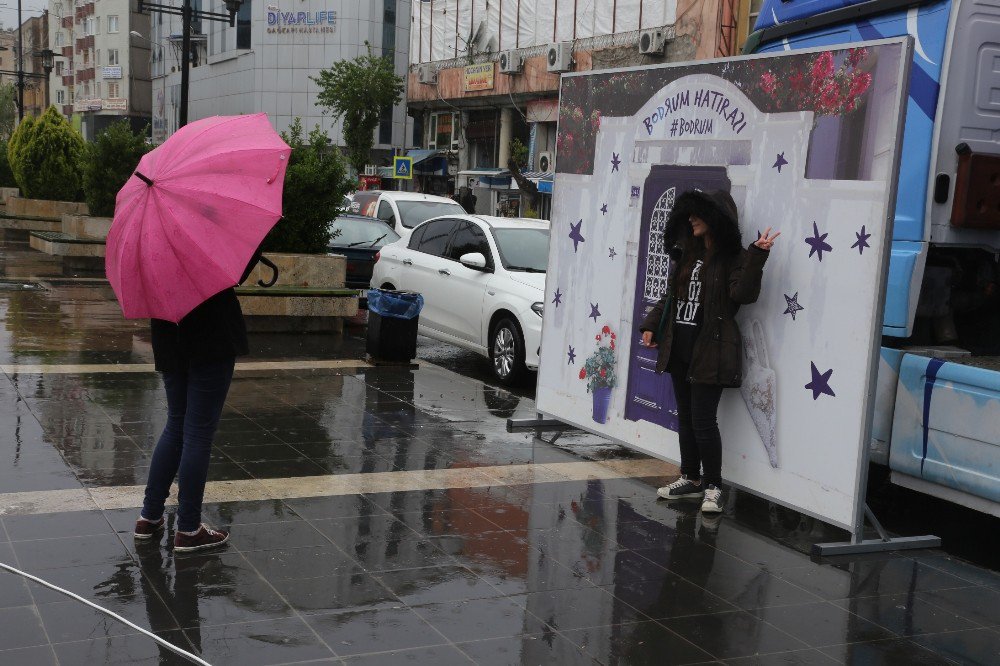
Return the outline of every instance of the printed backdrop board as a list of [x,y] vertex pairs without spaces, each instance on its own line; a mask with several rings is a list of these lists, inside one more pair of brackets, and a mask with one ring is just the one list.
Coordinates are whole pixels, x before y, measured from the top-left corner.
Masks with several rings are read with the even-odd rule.
[[855,522],[873,382],[891,230],[902,103],[905,98],[909,41],[873,42],[853,48],[564,76],[562,80],[552,226],[537,401],[541,412],[657,456],[678,462],[677,414],[670,376],[655,374],[655,351],[640,346],[637,325],[666,291],[669,262],[662,236],[674,200],[687,189],[727,189],[736,201],[745,246],[769,226],[782,232],[766,264],[760,300],[738,312],[744,348],[744,386],[725,391],[720,409],[724,477],[730,482],[850,530]]

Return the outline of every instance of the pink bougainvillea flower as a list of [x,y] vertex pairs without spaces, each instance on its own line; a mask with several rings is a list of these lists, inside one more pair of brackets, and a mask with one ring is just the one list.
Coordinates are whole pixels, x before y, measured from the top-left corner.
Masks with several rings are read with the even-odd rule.
[[833,75],[834,71],[834,67],[833,56],[831,52],[827,51],[820,54],[815,60],[812,69],[812,76],[815,81],[821,81]]

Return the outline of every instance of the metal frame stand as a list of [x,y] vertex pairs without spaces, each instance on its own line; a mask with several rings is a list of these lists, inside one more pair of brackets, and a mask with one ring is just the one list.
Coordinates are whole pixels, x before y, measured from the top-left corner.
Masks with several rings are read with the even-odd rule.
[[[555,444],[564,432],[580,430],[577,427],[567,424],[560,420],[544,418],[540,413],[535,419],[507,419],[506,425],[506,429],[508,433],[530,430],[534,431],[536,437],[549,444]],[[541,435],[545,432],[555,432],[550,440],[545,440]]]
[[879,539],[863,539],[863,526],[849,543],[821,543],[812,545],[812,555],[825,557],[905,550],[929,548],[940,548],[941,540],[938,536],[929,535],[909,537],[890,537],[869,507],[866,502],[864,509],[865,516],[878,533]]

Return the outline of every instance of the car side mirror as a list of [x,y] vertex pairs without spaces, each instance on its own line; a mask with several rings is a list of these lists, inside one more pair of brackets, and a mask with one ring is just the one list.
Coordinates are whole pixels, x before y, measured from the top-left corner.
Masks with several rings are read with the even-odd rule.
[[462,255],[459,259],[460,263],[469,268],[485,272],[488,271],[486,257],[481,253],[475,252]]

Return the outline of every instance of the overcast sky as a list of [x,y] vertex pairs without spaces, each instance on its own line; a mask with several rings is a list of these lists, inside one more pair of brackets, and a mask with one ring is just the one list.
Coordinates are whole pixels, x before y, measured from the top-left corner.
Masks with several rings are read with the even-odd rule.
[[[0,5],[5,5],[0,8],[0,19],[5,29],[13,29],[17,27],[17,0],[0,0]],[[36,8],[40,10],[47,9],[47,3],[42,0],[22,0],[22,19],[25,20],[34,16],[40,16],[42,11],[29,11]]]

